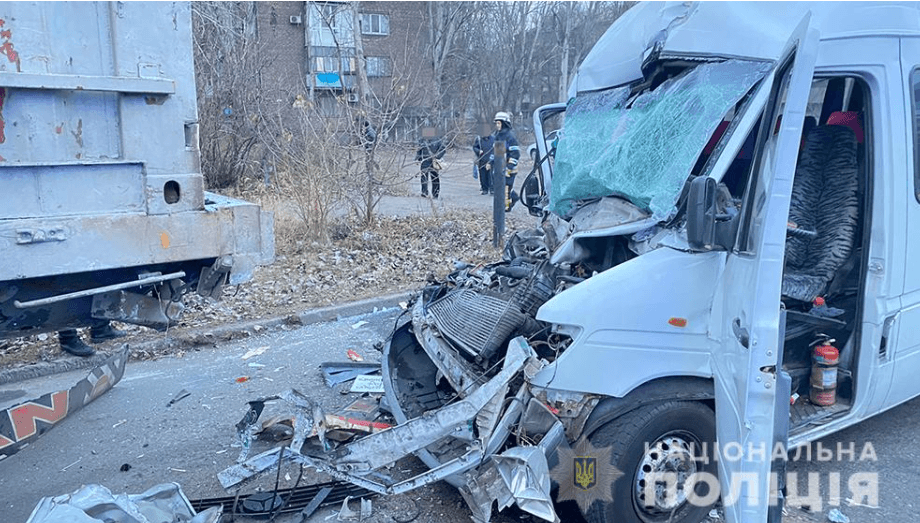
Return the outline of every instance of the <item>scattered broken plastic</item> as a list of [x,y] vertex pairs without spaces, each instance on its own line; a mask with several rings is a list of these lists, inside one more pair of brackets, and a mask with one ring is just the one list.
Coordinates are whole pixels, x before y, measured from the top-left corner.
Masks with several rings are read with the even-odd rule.
[[353,330],[354,329],[357,329],[369,323],[368,321],[362,320],[361,320],[352,325]]
[[336,519],[339,521],[346,521],[363,520],[369,518],[372,514],[372,504],[371,500],[362,498],[360,500],[360,512],[356,512],[349,508],[348,504],[352,497],[347,496],[344,500]]
[[219,523],[222,513],[222,507],[216,506],[197,514],[177,483],[167,483],[154,486],[141,494],[131,495],[127,494],[113,495],[109,489],[101,485],[86,485],[71,493],[41,499],[26,523],[157,523],[165,521],[186,521],[190,523]]
[[866,504],[855,501],[851,498],[846,498],[846,502],[848,506],[853,507],[851,506],[855,506],[873,509],[877,509],[881,508],[877,505]]
[[356,362],[360,362],[364,360],[364,358],[355,351],[349,348],[346,352],[347,357],[351,360]]
[[181,389],[167,404],[166,406],[169,407],[181,400],[191,395],[186,389]]
[[267,351],[271,347],[267,346],[262,346],[264,347],[260,347],[253,349],[251,349],[245,353],[242,357],[243,361],[248,359],[262,354]]
[[246,460],[250,451],[253,438],[257,430],[256,421],[264,408],[264,402],[255,401],[248,403],[249,408],[241,421],[236,424],[237,436],[241,450],[237,460],[240,463]]
[[[377,471],[440,440],[457,437],[458,430],[472,426],[471,418],[484,409],[498,397],[500,405],[510,382],[523,372],[529,376],[543,367],[524,337],[517,337],[510,342],[500,371],[464,398],[395,426],[376,422],[325,414],[316,404],[302,394],[292,389],[275,396],[249,402],[250,411],[236,427],[243,433],[256,422],[264,402],[280,398],[295,408],[295,437],[289,445],[271,449],[228,468],[217,474],[220,485],[227,489],[266,472],[285,460],[301,464],[382,495],[401,494],[449,477],[466,478],[468,489],[461,492],[473,512],[473,520],[482,523],[489,521],[493,502],[499,501],[499,510],[515,504],[525,511],[547,521],[558,522],[549,492],[550,484],[546,456],[564,440],[565,431],[562,423],[555,419],[536,447],[513,447],[498,455],[494,454],[507,439],[512,426],[522,413],[520,408],[507,412],[486,427],[475,441],[471,440],[466,452],[437,468],[398,482]],[[322,455],[300,454],[304,441],[316,435]],[[345,502],[339,520],[355,517]],[[362,431],[372,433],[364,437],[355,438],[346,431]],[[378,411],[363,405],[355,410]],[[477,474],[460,476],[478,467]]]
[[[277,395],[248,402],[249,409],[243,419],[236,425],[238,442],[241,448],[241,453],[238,462],[245,461],[251,448],[253,440],[257,435],[260,440],[281,441],[293,438],[296,434],[299,419],[301,446],[303,440],[317,436],[322,432],[325,436],[334,439],[347,440],[357,433],[376,433],[389,428],[393,425],[376,421],[379,411],[379,404],[375,401],[360,398],[344,409],[344,415],[327,414],[315,410],[308,398],[301,393],[292,389]],[[295,412],[273,417],[258,424],[258,420],[266,404],[277,399],[285,401]],[[306,419],[307,413],[311,416],[319,416],[323,421],[319,424]]]
[[[0,461],[24,448],[65,418],[73,414],[115,386],[123,377],[130,352],[130,347],[126,343],[121,350],[109,356],[102,364],[95,367],[83,378],[68,389],[52,390],[38,397],[34,397],[24,402],[14,403],[0,410],[0,418],[14,420],[20,419],[19,410],[27,404],[53,406],[55,413],[54,420],[41,416],[35,417],[49,425],[43,425],[38,431],[33,424],[33,430],[19,434],[14,430],[4,436],[15,436],[0,445]],[[113,429],[127,421],[122,420],[112,425]]]
[[326,385],[332,387],[340,383],[344,383],[355,378],[357,375],[377,373],[381,371],[381,365],[377,363],[353,362],[350,361],[346,362],[324,362],[320,366]]
[[835,508],[830,510],[827,516],[828,520],[833,523],[850,523],[850,519],[845,515],[838,509]]
[[304,521],[312,515],[332,491],[332,487],[327,486],[321,489],[301,512],[301,521]]
[[75,465],[81,461],[82,461],[82,457],[79,458],[74,462],[68,465],[61,469],[62,472],[66,471],[66,470]]
[[350,390],[351,392],[364,393],[366,392],[371,393],[384,393],[383,376],[360,375],[356,376]]

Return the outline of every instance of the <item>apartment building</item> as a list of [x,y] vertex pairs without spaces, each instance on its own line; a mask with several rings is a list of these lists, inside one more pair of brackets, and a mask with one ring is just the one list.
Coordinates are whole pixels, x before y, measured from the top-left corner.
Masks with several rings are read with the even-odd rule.
[[[368,81],[370,113],[378,118],[394,117],[393,128],[384,139],[400,141],[417,139],[422,127],[434,125],[428,118],[434,103],[434,86],[433,69],[428,51],[429,45],[428,14],[425,2],[359,2],[356,21],[354,4],[346,2],[256,2],[257,32],[261,51],[268,62],[261,80],[267,95],[281,107],[308,102],[329,117],[343,116],[343,106],[359,104],[357,50],[363,48],[365,69]],[[360,47],[355,37],[355,22],[360,26]]]

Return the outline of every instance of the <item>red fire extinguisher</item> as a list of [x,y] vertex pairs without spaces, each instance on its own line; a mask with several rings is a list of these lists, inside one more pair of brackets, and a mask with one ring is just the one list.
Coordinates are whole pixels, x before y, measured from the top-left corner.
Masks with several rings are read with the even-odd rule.
[[810,383],[811,387],[810,396],[811,403],[821,406],[833,406],[836,402],[837,374],[837,368],[839,361],[839,350],[831,344],[836,340],[824,337],[816,341],[812,357],[813,362]]

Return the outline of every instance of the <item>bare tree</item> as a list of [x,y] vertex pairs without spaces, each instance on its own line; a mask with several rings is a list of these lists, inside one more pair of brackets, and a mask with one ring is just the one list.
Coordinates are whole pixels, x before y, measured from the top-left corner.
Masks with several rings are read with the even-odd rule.
[[347,151],[335,140],[344,132],[342,119],[321,117],[321,112],[304,95],[298,95],[291,107],[279,108],[275,114],[262,114],[267,123],[260,137],[277,168],[274,187],[278,195],[292,206],[292,210],[304,226],[303,235],[306,239],[324,242],[329,240],[329,225],[334,212],[345,199],[339,174],[350,169]]
[[560,2],[553,5],[551,30],[556,36],[556,42],[562,54],[559,61],[559,79],[558,94],[559,100],[566,100],[568,86],[574,78],[577,65],[581,62],[609,25],[629,9],[635,2]]
[[476,3],[470,2],[427,2],[429,38],[431,61],[434,74],[438,89],[436,99],[440,102],[445,78],[445,68],[450,60],[457,56],[459,51],[458,40],[458,35],[465,30],[470,22],[474,20],[477,7]]
[[222,188],[237,184],[243,175],[253,173],[258,162],[254,160],[258,153],[259,147],[257,127],[259,123],[250,109],[256,104],[261,82],[261,73],[269,64],[261,55],[255,29],[255,11],[253,2],[194,2],[192,6],[194,39],[194,55],[198,96],[199,127],[203,174],[208,188]]
[[[495,110],[506,110],[520,114],[548,101],[564,100],[566,90],[579,63],[607,27],[631,5],[621,2],[521,2],[462,2],[470,11],[469,18],[454,34],[454,51],[445,57],[444,72],[439,76],[446,96],[462,100],[469,115],[479,120],[488,119]],[[460,87],[453,90],[446,86]],[[546,100],[548,94],[553,100]]]

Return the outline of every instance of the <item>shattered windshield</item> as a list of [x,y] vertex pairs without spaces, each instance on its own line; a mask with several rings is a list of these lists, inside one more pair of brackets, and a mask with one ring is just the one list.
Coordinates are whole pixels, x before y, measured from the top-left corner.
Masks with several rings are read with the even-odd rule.
[[661,221],[675,213],[675,205],[685,182],[702,150],[724,116],[772,68],[771,63],[731,60],[724,62],[703,64],[681,75],[664,82],[653,91],[647,91],[630,100],[630,89],[626,87],[578,95],[567,107],[564,138],[560,140],[557,151],[550,205],[550,211],[564,217],[576,200],[615,195],[623,197]]

